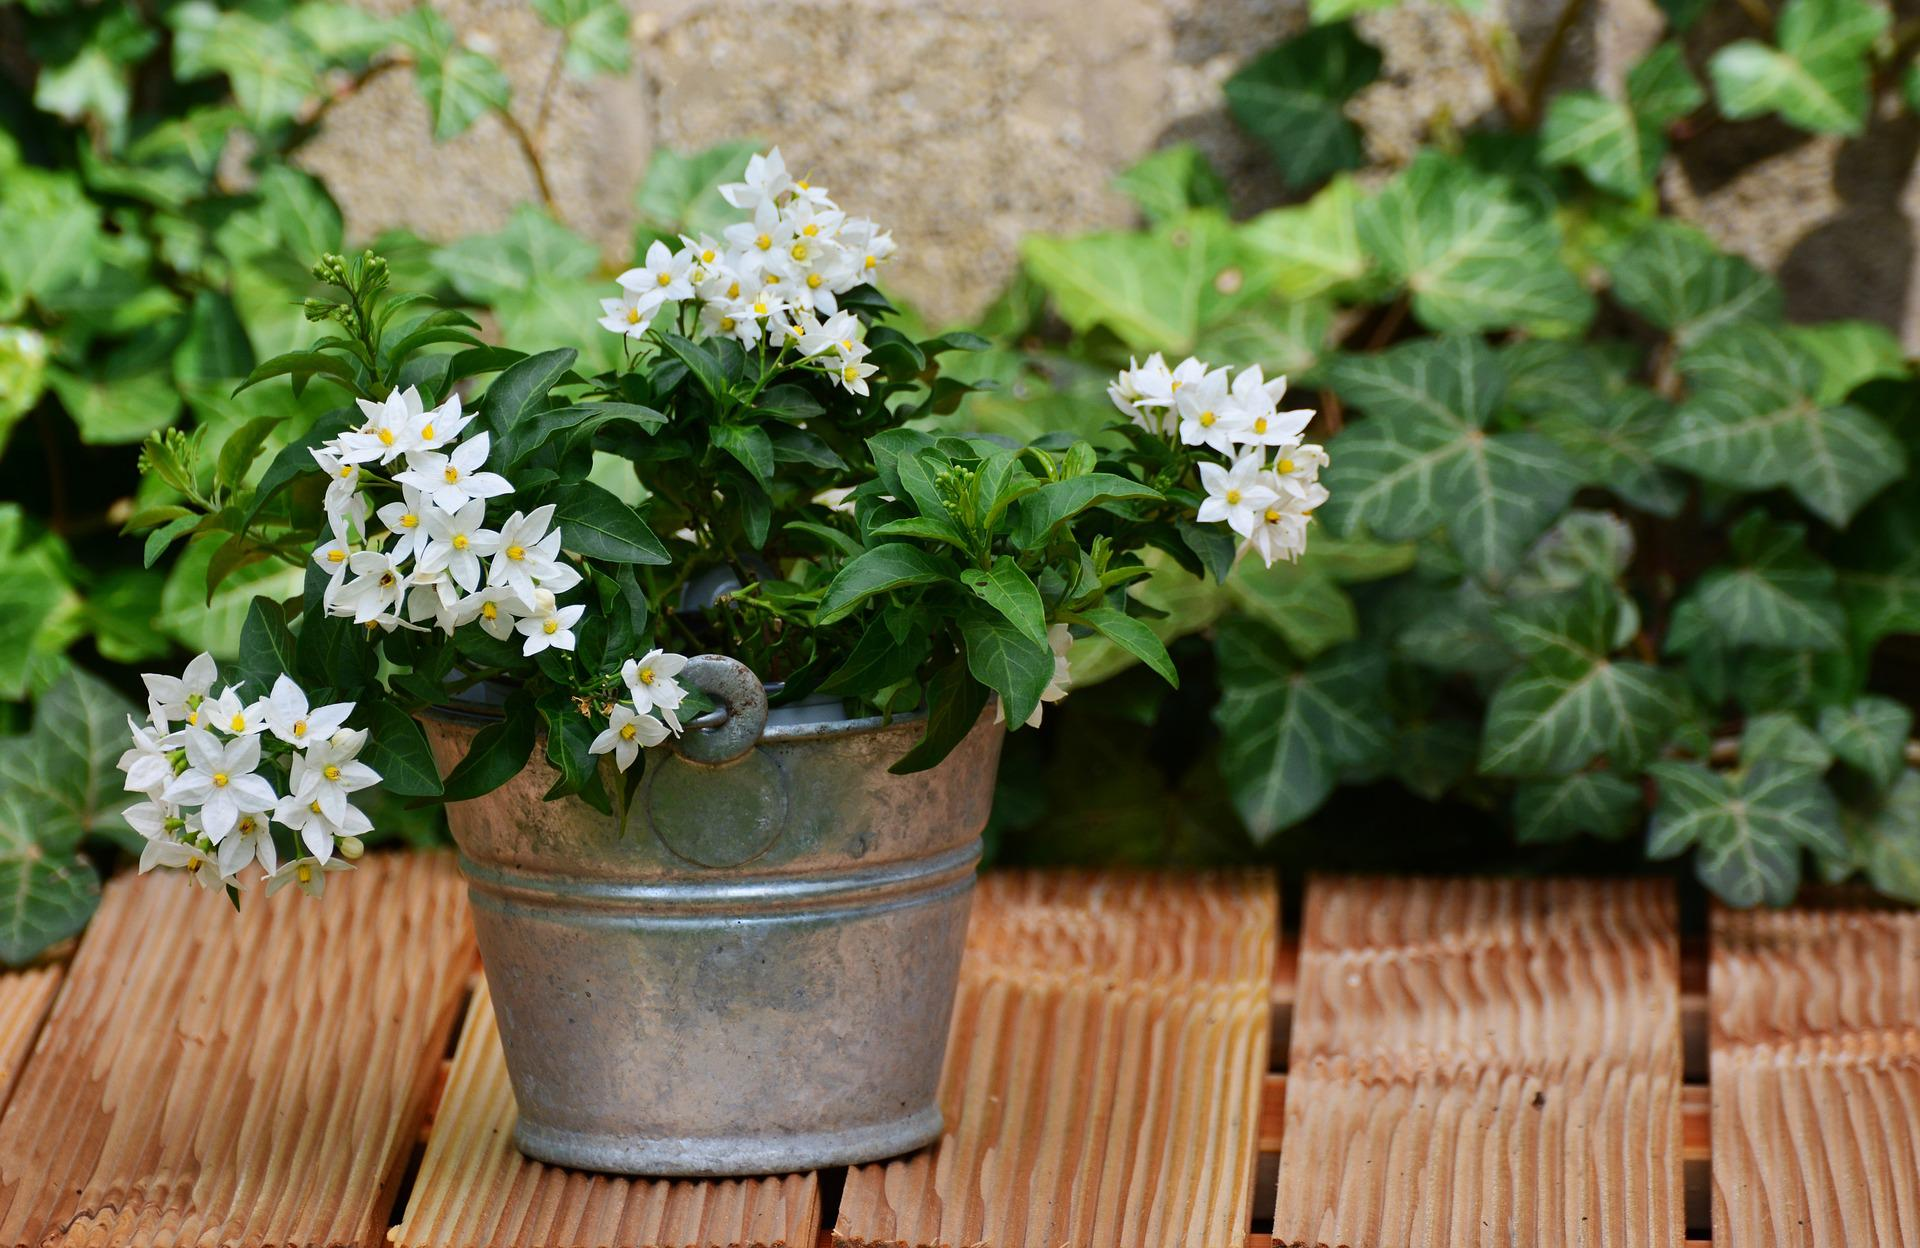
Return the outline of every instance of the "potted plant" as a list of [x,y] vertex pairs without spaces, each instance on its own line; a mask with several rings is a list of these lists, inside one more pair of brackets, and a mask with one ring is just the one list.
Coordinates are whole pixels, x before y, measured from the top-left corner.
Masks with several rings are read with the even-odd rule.
[[1151,573],[1148,552],[1220,577],[1249,550],[1269,563],[1301,551],[1325,455],[1300,440],[1309,412],[1280,410],[1284,381],[1154,357],[1113,382],[1121,422],[1106,449],[1055,437],[1024,447],[930,429],[970,388],[940,373],[939,356],[985,344],[964,333],[917,340],[885,323],[893,311],[870,280],[894,249],[889,235],[786,171],[776,148],[721,192],[745,217],[721,237],[654,245],[604,302],[600,324],[622,340],[622,366],[583,376],[570,349],[528,355],[482,342],[464,314],[391,289],[380,258],[326,256],[315,272],[336,294],[306,307],[326,332],[309,350],[266,361],[248,380],[337,385],[353,400],[253,468],[272,421],[240,427],[217,448],[174,433],[149,442],[143,463],[179,497],[129,525],[215,543],[210,583],[263,558],[304,567],[301,596],[252,604],[236,672],[202,654],[179,676],[149,676],[150,712],[122,763],[148,845],[141,862],[234,894],[253,879],[314,893],[359,855],[369,824],[354,799],[366,787],[448,804],[529,1155],[570,1165],[649,1174],[748,1174],[872,1160],[929,1143],[941,1129],[935,1091],[1000,739],[1067,693],[1071,639],[1099,634],[1173,681],[1172,662],[1126,587]]

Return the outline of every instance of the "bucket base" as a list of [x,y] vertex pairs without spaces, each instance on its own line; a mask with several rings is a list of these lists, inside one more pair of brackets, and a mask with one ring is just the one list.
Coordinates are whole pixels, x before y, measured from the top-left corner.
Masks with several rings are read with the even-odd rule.
[[538,1161],[574,1168],[641,1176],[674,1177],[731,1177],[790,1173],[879,1161],[929,1145],[939,1139],[944,1125],[938,1106],[929,1106],[909,1116],[875,1125],[817,1133],[683,1139],[665,1139],[584,1133],[545,1126],[520,1118],[513,1135],[519,1150]]

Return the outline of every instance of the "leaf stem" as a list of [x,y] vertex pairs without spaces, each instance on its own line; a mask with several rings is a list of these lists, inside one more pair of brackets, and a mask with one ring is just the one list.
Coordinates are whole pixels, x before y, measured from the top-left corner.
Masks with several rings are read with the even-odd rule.
[[1449,7],[1449,12],[1465,33],[1471,50],[1485,73],[1496,100],[1511,126],[1523,130],[1531,128],[1527,97],[1513,77],[1479,24],[1462,9]]
[[1530,124],[1537,124],[1543,114],[1547,95],[1560,64],[1572,32],[1587,8],[1588,0],[1566,0],[1534,66],[1526,94],[1527,112]]

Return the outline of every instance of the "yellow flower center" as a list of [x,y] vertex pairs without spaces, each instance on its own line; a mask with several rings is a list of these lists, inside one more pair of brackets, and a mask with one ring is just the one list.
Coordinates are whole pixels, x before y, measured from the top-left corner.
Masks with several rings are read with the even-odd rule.
[[740,294],[740,286],[738,281],[733,281],[729,287],[727,293],[727,298],[738,298]]
[[299,737],[303,737],[308,732],[308,721],[304,719],[296,720],[291,729],[292,735]]
[[1183,383],[1181,380],[1175,379],[1171,381],[1170,390],[1173,391],[1177,391],[1182,387]]
[[1229,489],[1225,494],[1225,501],[1230,505],[1237,505],[1242,500],[1242,493],[1237,489]]
[[433,424],[430,422],[422,426],[421,435],[424,440],[431,440],[435,438],[435,432]]
[[710,248],[701,250],[700,257],[703,263],[710,264],[714,262],[716,258],[716,252]]
[[629,324],[638,324],[641,319],[641,311],[636,307],[628,309],[627,320]]
[[327,551],[327,558],[329,562],[337,564],[344,562],[347,553],[341,548],[336,547]]
[[488,620],[495,620],[498,616],[498,608],[493,601],[484,602],[481,608],[481,615]]
[[801,190],[806,190],[810,189],[810,182],[804,178],[796,181],[795,186]]
[[322,813],[320,803],[316,799],[309,802],[309,809],[311,813],[316,814]]
[[870,269],[876,268],[878,262],[875,256],[868,254],[865,258],[863,268]]
[[229,731],[236,734],[243,732],[247,725],[244,713],[236,713],[231,717]]
[[560,627],[557,619],[549,618],[543,624],[543,632],[548,635],[552,635],[558,632]]
[[1277,471],[1282,474],[1292,473],[1296,466],[1293,460],[1289,458],[1282,458],[1275,465]]
[[810,251],[804,242],[796,241],[790,246],[790,256],[797,261],[805,261]]
[[820,275],[816,273],[809,273],[806,279],[806,284],[811,289],[818,289],[822,283],[822,279]]
[[756,316],[765,316],[768,312],[768,305],[764,299],[755,301],[753,308]]
[[330,781],[337,781],[341,775],[341,770],[338,765],[329,764],[323,768],[323,774],[326,779]]
[[652,668],[641,668],[638,672],[638,678],[641,683],[645,685],[652,685],[655,681],[656,675]]
[[1211,428],[1216,422],[1216,417],[1214,412],[1210,411],[1203,411],[1198,418],[1198,423],[1204,428]]
[[762,233],[755,238],[754,243],[757,248],[763,251],[769,250],[772,244],[772,240],[769,234]]
[[513,561],[520,561],[524,558],[525,552],[524,547],[518,544],[508,545],[505,551],[508,558]]
[[460,470],[455,466],[450,464],[443,470],[443,478],[446,483],[451,484],[456,483],[460,477]]
[[1263,435],[1267,432],[1268,426],[1268,420],[1264,417],[1257,417],[1253,423],[1253,431],[1257,434]]
[[842,370],[844,379],[849,382],[857,380],[859,376],[859,372],[857,366],[849,365]]
[[302,865],[297,869],[296,876],[299,883],[303,885],[312,881],[312,873],[309,867]]
[[379,583],[383,588],[390,588],[395,582],[395,578],[393,572],[387,572],[382,574]]
[[849,339],[842,339],[841,346],[843,353],[851,353],[854,349],[854,343]]
[[666,272],[662,272],[657,275],[657,284],[662,287],[667,286],[671,284],[672,278],[670,274]]
[[242,836],[250,836],[257,830],[257,823],[250,817],[241,820],[237,825],[236,829]]
[[340,479],[350,479],[354,475],[355,469],[355,465],[342,465],[339,471],[338,475]]
[[455,534],[452,538],[450,543],[455,550],[466,550],[469,545],[469,539],[467,535],[463,534]]
[[623,740],[632,741],[637,735],[637,725],[630,723],[620,729],[619,735]]
[[734,318],[727,316],[723,316],[720,321],[720,326],[724,333],[733,331],[736,325]]
[[391,447],[395,441],[395,437],[391,429],[382,427],[377,433],[377,437],[383,446]]
[[185,722],[190,725],[197,725],[197,709],[188,712]]
[[224,788],[229,784],[229,775],[224,772],[217,772],[212,777],[212,782],[215,787]]
[[819,232],[819,228],[817,224],[809,223],[803,227],[802,232],[805,236],[812,237],[817,236]]
[[400,518],[400,524],[402,528],[411,529],[417,527],[419,520],[418,515],[414,513],[405,513]]

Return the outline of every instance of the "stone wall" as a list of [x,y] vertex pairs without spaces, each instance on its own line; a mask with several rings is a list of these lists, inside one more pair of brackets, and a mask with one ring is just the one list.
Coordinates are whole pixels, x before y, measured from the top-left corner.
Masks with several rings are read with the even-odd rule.
[[[781,144],[790,164],[817,171],[847,206],[891,224],[904,247],[891,286],[937,321],[976,313],[1011,273],[1022,234],[1125,224],[1131,211],[1107,179],[1160,143],[1194,141],[1227,177],[1242,212],[1280,202],[1281,191],[1261,153],[1226,118],[1218,86],[1243,60],[1305,24],[1305,0],[634,0],[632,73],[585,83],[550,76],[559,37],[515,0],[437,0],[466,38],[499,58],[514,83],[516,116],[539,133],[554,193],[568,222],[625,256],[632,190],[656,144],[686,150],[745,135]],[[1782,273],[1799,316],[1869,316],[1901,329],[1910,347],[1920,346],[1912,224],[1920,199],[1913,172],[1920,125],[1910,117],[1879,122],[1859,141],[1813,138],[1771,122],[1722,123],[1677,146],[1662,189],[1725,244]],[[387,75],[335,109],[303,160],[333,186],[356,236],[402,224],[439,239],[497,227],[535,191],[531,173],[493,121],[448,144],[433,144],[424,108],[404,75]],[[1386,54],[1382,79],[1351,105],[1377,161],[1403,161],[1436,117],[1466,127],[1493,104],[1456,15],[1436,4],[1367,15],[1360,24]],[[1659,32],[1649,0],[1601,0],[1573,36],[1564,70],[1570,80],[1613,83]],[[1510,21],[1523,45],[1543,39],[1559,8],[1555,0],[1509,0]]]

